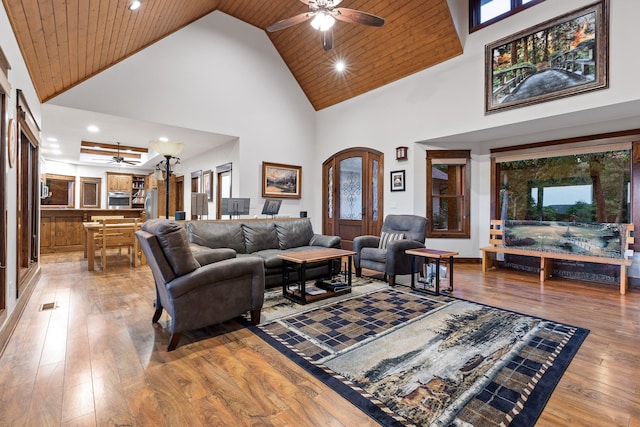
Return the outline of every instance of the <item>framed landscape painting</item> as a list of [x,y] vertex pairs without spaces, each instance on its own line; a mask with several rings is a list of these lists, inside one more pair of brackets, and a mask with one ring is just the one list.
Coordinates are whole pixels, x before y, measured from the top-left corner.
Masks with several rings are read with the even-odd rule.
[[296,166],[274,163],[262,162],[262,197],[287,198],[301,198],[301,166]]
[[485,113],[489,113],[538,103],[608,87],[608,0],[602,0],[588,6],[571,12],[485,46]]

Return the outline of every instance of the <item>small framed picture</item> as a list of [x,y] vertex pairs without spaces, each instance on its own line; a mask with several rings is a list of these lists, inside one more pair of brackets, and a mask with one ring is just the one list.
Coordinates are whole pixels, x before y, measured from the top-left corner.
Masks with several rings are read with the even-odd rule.
[[394,171],[390,172],[391,184],[391,191],[405,191],[405,170],[400,170],[402,171]]

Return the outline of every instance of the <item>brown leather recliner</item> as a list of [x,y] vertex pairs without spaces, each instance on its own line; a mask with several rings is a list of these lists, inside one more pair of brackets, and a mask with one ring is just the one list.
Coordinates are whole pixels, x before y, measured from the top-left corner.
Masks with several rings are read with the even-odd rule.
[[160,318],[164,308],[171,317],[171,336],[167,351],[175,349],[183,332],[210,325],[234,318],[250,311],[252,324],[259,324],[264,297],[264,269],[262,260],[255,257],[235,258],[235,252],[230,249],[222,249],[194,257],[189,246],[186,230],[178,223],[164,219],[154,219],[144,223],[141,230],[136,232],[136,236],[152,271],[156,287],[155,313],[152,320],[155,324]]

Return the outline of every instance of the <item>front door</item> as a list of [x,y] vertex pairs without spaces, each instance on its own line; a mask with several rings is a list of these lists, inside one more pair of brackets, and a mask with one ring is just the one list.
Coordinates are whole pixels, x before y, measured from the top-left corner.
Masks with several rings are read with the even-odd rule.
[[382,225],[383,197],[383,153],[375,150],[364,148],[351,148],[335,154],[323,163],[323,234],[338,235],[342,240],[342,249],[353,249],[353,239],[358,236],[365,235],[378,235]]

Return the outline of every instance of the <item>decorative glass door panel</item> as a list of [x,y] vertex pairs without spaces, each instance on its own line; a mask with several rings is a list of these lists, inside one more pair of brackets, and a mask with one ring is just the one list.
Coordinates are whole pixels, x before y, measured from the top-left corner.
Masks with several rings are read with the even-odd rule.
[[363,184],[362,169],[362,157],[353,157],[340,161],[340,219],[353,220],[361,220],[363,208],[362,193]]

